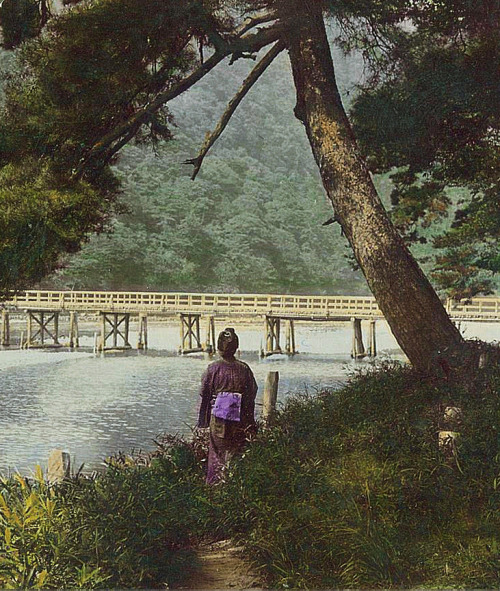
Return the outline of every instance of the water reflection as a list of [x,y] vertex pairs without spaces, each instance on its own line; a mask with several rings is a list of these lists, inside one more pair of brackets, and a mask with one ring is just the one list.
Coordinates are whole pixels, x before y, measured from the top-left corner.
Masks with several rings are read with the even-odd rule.
[[[209,361],[201,355],[180,357],[175,353],[178,342],[178,327],[161,324],[150,326],[150,350],[146,353],[134,351],[97,357],[92,354],[93,329],[89,327],[80,342],[88,347],[76,352],[58,351],[0,351],[0,473],[15,469],[28,474],[37,463],[45,464],[50,450],[61,447],[71,453],[74,465],[85,464],[87,470],[99,468],[104,457],[118,450],[151,449],[153,439],[163,431],[188,433],[196,420],[199,401],[198,390],[201,376]],[[297,331],[300,354],[293,358],[279,355],[261,361],[258,356],[262,336],[259,328],[247,326],[237,327],[242,348],[242,359],[251,365],[259,385],[258,405],[267,372],[274,369],[280,372],[279,400],[283,401],[293,392],[328,387],[337,388],[359,364],[354,364],[350,358],[351,331],[348,325],[327,326],[299,326]],[[381,323],[378,331],[379,359],[390,356],[403,359],[390,332]],[[479,336],[494,341],[499,330],[498,325],[470,325],[467,336]]]

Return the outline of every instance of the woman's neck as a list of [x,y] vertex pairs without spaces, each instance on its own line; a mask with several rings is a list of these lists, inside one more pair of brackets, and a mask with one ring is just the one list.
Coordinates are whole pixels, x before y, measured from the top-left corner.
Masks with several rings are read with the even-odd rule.
[[229,362],[235,361],[235,357],[233,353],[232,355],[223,355],[221,356],[222,360]]

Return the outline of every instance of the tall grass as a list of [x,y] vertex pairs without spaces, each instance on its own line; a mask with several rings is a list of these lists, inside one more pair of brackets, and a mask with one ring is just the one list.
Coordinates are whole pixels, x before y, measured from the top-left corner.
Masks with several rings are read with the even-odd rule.
[[[500,583],[500,371],[497,366],[458,381],[422,378],[409,368],[387,366],[372,374],[358,378],[340,392],[324,392],[317,396],[296,398],[285,407],[272,430],[262,434],[237,464],[221,493],[228,508],[223,526],[244,539],[254,557],[268,570],[273,587],[332,588],[439,586],[497,587]],[[438,447],[438,431],[446,428],[443,409],[450,404],[463,409],[457,453],[447,453]]]
[[[201,538],[237,537],[247,546],[247,554],[266,570],[271,587],[290,588],[499,587],[500,581],[500,368],[493,364],[476,372],[465,371],[456,379],[424,378],[408,368],[388,365],[353,379],[343,390],[295,397],[286,404],[271,428],[261,431],[242,456],[231,464],[223,484],[209,488],[203,483],[206,442],[197,438],[189,442],[170,437],[158,442],[158,451],[145,458],[114,457],[108,469],[96,479],[73,478],[54,488],[46,485],[40,470],[34,479],[12,478],[0,482],[0,587],[107,588],[175,586],[195,560],[193,549]],[[450,405],[461,407],[462,417],[452,430],[461,432],[456,447],[446,451],[438,446],[438,431],[450,428],[443,411]]]
[[45,483],[40,468],[34,481],[18,477],[3,480],[0,489],[0,588],[50,587],[55,588],[92,588],[161,587],[170,586],[178,580],[186,565],[192,561],[191,547],[202,533],[203,524],[212,520],[212,505],[208,502],[200,463],[192,446],[178,440],[160,445],[159,451],[143,463],[114,461],[105,472],[95,479],[75,478],[51,488]]

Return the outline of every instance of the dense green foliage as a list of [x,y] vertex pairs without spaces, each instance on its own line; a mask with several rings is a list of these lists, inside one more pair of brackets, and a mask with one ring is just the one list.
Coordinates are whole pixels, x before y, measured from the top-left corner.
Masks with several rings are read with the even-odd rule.
[[3,480],[0,486],[0,588],[26,588],[35,587],[58,588],[109,588],[163,587],[177,581],[187,560],[193,560],[188,550],[211,510],[203,493],[204,487],[200,466],[191,448],[178,443],[171,449],[163,448],[163,453],[148,466],[110,467],[96,479],[77,477],[52,488],[45,483],[40,468],[34,481],[18,477]]
[[[500,70],[499,16],[500,6],[498,0],[472,3],[457,1],[434,4],[432,10],[424,3],[409,12],[413,27],[385,27],[385,44],[373,40],[378,52],[374,62],[375,74],[358,97],[352,113],[357,135],[374,172],[392,171],[395,188],[392,195],[396,224],[411,240],[422,239],[422,228],[452,210],[455,220],[445,233],[434,241],[438,251],[435,279],[456,298],[466,297],[492,289],[492,274],[498,272],[500,224],[498,204],[500,155],[498,137],[500,130],[500,94],[497,82]],[[469,188],[468,198],[458,203],[450,201],[445,187],[460,186]]]
[[[53,230],[57,233],[67,233],[66,223],[57,214],[48,216],[45,207],[37,218],[35,203],[29,217],[11,228],[11,234],[17,233],[9,243],[0,242],[0,289],[13,288],[32,282],[53,268],[57,261],[56,254],[75,250],[92,232],[100,231],[106,225],[118,187],[105,162],[98,170],[90,169],[85,181],[99,198],[85,204],[81,197],[79,178],[74,172],[90,147],[115,126],[129,118],[145,102],[169,81],[182,75],[190,65],[193,55],[187,43],[199,29],[199,10],[178,3],[153,0],[140,4],[126,0],[92,2],[91,8],[80,5],[65,14],[50,20],[42,34],[17,49],[17,57],[4,82],[4,95],[0,119],[0,167],[18,167],[20,173],[13,175],[4,192],[23,193],[27,179],[35,186],[50,181],[46,188],[62,200],[66,197],[67,216],[75,220],[72,230],[75,239],[69,246],[61,239],[46,255],[45,235]],[[161,108],[135,131],[140,137],[154,140],[170,138],[170,116],[167,108]],[[26,263],[24,251],[16,253],[11,244],[22,244],[30,239],[35,258],[45,261],[42,269]],[[27,238],[24,228],[34,221],[42,231]],[[8,199],[0,202],[9,217]],[[83,221],[91,204],[93,214]],[[25,170],[26,160],[33,164]]]
[[38,163],[26,160],[22,166],[11,164],[4,166],[0,171],[0,222],[3,228],[0,258],[3,271],[0,287],[16,285],[20,277],[28,274],[35,280],[39,280],[48,274],[58,263],[61,251],[73,252],[79,249],[82,238],[91,231],[100,228],[103,223],[105,214],[111,210],[112,200],[103,199],[103,195],[84,182],[66,182],[62,179],[54,178],[55,174],[47,167],[41,170]]
[[[295,588],[445,587],[492,588],[499,585],[499,451],[498,425],[500,418],[500,374],[497,367],[459,384],[449,381],[421,379],[409,368],[386,368],[354,381],[338,393],[326,392],[293,401],[286,406],[275,427],[255,441],[240,463],[235,464],[222,493],[228,517],[222,526],[238,532],[259,564],[264,564],[270,574],[272,586]],[[438,445],[438,430],[460,430],[458,447],[444,452]],[[462,424],[451,427],[444,419],[444,408],[450,404],[462,408]]]
[[40,31],[42,23],[42,17],[40,9],[40,2],[37,0],[4,0],[0,6],[0,24],[2,35],[2,40],[1,45],[7,49],[11,49],[16,47],[26,40],[35,37]]
[[[500,440],[497,426],[500,420],[500,372],[494,360],[499,351],[492,350],[484,368],[477,370],[477,359],[458,376],[445,371],[442,377],[426,378],[408,367],[383,366],[365,375],[356,376],[342,390],[298,397],[287,402],[270,428],[260,431],[242,457],[232,463],[222,486],[208,487],[203,482],[206,443],[199,437],[188,443],[169,436],[149,458],[116,457],[107,471],[94,479],[75,478],[50,489],[38,474],[36,482],[17,478],[2,481],[0,489],[0,586],[92,587],[156,587],[181,581],[195,557],[188,551],[201,539],[239,538],[256,564],[263,566],[272,588],[365,588],[436,587],[494,588],[499,586],[500,560]],[[438,431],[459,431],[455,444],[444,448],[438,446]],[[446,418],[445,408],[456,405],[462,410],[460,419]]]

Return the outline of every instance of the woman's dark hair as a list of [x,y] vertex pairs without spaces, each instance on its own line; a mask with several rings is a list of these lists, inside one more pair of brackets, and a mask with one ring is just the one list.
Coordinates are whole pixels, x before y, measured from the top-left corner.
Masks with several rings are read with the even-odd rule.
[[217,344],[217,348],[223,357],[229,356],[233,356],[239,346],[239,339],[233,328],[227,328],[219,334]]

